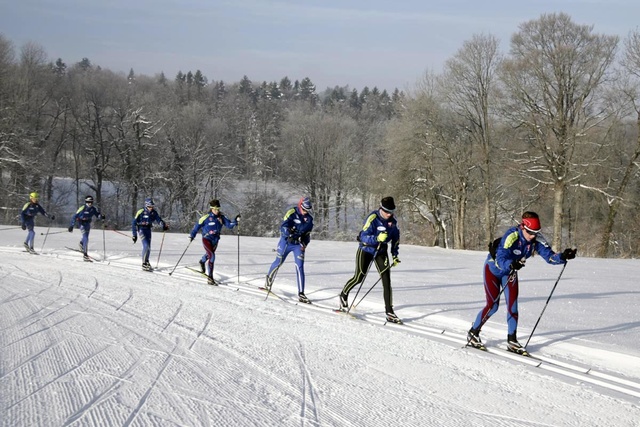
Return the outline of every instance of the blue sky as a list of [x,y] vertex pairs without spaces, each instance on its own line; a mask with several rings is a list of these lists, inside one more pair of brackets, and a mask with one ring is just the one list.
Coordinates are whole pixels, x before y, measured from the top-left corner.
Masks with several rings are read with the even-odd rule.
[[18,47],[29,41],[42,45],[52,60],[59,58],[70,65],[85,57],[104,68],[127,73],[132,67],[137,74],[154,75],[162,71],[171,79],[179,72],[201,70],[209,80],[239,81],[245,74],[254,82],[279,80],[286,75],[293,80],[309,77],[321,91],[328,87],[348,85],[352,88],[411,89],[427,70],[440,71],[443,64],[474,34],[492,34],[501,40],[504,52],[508,50],[509,39],[521,23],[539,18],[542,13],[565,12],[578,24],[593,25],[596,32],[624,37],[631,31],[637,29],[640,4],[637,0],[556,0],[552,1],[464,0],[398,0],[394,1],[370,0],[228,0],[141,0],[133,1],[111,0],[0,0],[0,32]]

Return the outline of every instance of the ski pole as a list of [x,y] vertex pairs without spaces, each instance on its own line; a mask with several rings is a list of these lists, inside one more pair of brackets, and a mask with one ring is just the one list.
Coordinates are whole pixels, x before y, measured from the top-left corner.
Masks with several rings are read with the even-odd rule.
[[163,231],[161,243],[161,245],[159,249],[158,259],[157,260],[156,269],[158,268],[161,252],[162,252],[163,244],[165,237],[165,232]]
[[190,240],[187,246],[180,257],[178,261],[171,272],[169,273],[170,277],[175,270],[179,264],[183,257],[187,251],[189,247],[192,242],[192,240]]
[[536,322],[532,331],[524,347],[526,350],[526,348],[538,325],[554,292],[565,269],[567,264],[567,262],[566,261],[555,283],[545,304],[539,317]]
[[[359,303],[352,304],[352,308],[356,308],[372,290],[382,279],[382,274],[383,274],[392,266],[390,265],[384,269],[380,272],[380,276],[378,279],[358,302]],[[355,303],[355,299],[354,297],[354,301]],[[357,293],[356,296],[357,298]]]
[[240,232],[239,225],[238,222],[236,226],[237,228],[237,283],[240,283]]
[[45,233],[41,232],[40,235],[46,235],[44,234],[52,235],[56,234],[65,233],[68,231],[66,230],[61,230],[63,231],[58,231]]
[[[279,270],[279,269],[283,262],[284,258],[282,256],[279,263],[273,271],[271,280],[269,279],[269,275],[267,275],[265,286],[266,285],[268,284],[267,290],[267,294],[265,298],[265,302],[271,292],[272,285]],[[288,243],[286,243],[284,248],[283,253],[285,252],[288,245]]]
[[47,231],[45,235],[41,249],[41,253],[43,249],[47,239],[49,232],[49,231],[51,227],[51,220],[47,229]]
[[129,234],[121,232],[121,231],[114,229],[110,229],[110,230],[115,232],[121,235],[125,236],[129,238],[131,238],[131,236]]
[[[365,281],[371,266],[371,261],[368,266],[367,271],[364,276],[357,291],[352,303],[350,307],[348,308],[347,312],[348,314],[353,307],[354,307],[354,303],[357,298],[360,291]],[[375,262],[375,257],[381,246],[380,242],[376,249],[376,254],[372,260],[372,262]]]
[[103,260],[106,260],[106,234],[105,229],[106,231],[106,225],[103,220],[103,223]]

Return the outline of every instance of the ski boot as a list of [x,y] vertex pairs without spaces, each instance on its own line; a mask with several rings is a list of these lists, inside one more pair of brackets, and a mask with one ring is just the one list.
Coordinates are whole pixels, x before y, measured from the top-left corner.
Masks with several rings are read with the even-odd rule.
[[389,322],[399,324],[403,324],[402,320],[399,318],[397,316],[392,310],[386,312],[386,318],[387,322]]
[[311,302],[302,291],[298,294],[299,302],[300,302],[308,304],[311,304]]
[[347,312],[349,307],[348,304],[348,295],[341,292],[339,296],[339,301],[340,299],[339,306],[339,311]]
[[479,336],[480,330],[478,329],[473,329],[473,328],[468,331],[467,338],[468,342],[467,345],[481,350],[486,351],[486,347],[485,346],[482,342]]
[[530,355],[529,354],[525,348],[519,343],[517,339],[516,334],[510,334],[508,335],[507,344],[507,350],[514,353],[526,356]]

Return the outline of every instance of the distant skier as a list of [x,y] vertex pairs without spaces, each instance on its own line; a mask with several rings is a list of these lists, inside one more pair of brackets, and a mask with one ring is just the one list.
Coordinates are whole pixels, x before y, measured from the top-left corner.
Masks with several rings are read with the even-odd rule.
[[145,207],[137,211],[132,221],[132,239],[135,245],[139,236],[141,237],[143,246],[142,251],[142,268],[146,271],[153,271],[149,261],[152,230],[153,221],[162,225],[163,232],[168,230],[169,226],[165,223],[154,208],[155,206],[153,201],[151,198],[147,198],[144,203]]
[[88,255],[88,247],[89,235],[91,228],[92,219],[94,216],[103,220],[105,220],[105,215],[101,214],[99,210],[93,205],[95,199],[89,195],[85,197],[85,204],[79,208],[72,217],[68,230],[71,234],[77,221],[79,223],[82,236],[79,244],[79,248],[83,253],[83,257],[85,261],[90,261],[90,257]]
[[[200,259],[201,272],[208,275],[208,284],[213,285],[217,285],[213,278],[213,274],[215,259],[215,252],[220,239],[220,235],[223,225],[232,230],[239,222],[240,215],[236,216],[233,222],[228,219],[220,210],[220,202],[216,199],[212,199],[209,204],[210,212],[200,218],[194,226],[189,236],[192,242],[200,229],[202,233],[202,243],[205,250],[205,255]],[[205,266],[205,264],[208,268],[208,274]]]
[[305,289],[305,280],[304,267],[305,251],[311,239],[310,234],[313,228],[312,205],[309,197],[302,197],[296,206],[289,208],[286,212],[280,228],[281,236],[277,248],[277,255],[268,272],[266,278],[266,288],[270,290],[278,270],[287,257],[290,252],[293,252],[296,269],[296,273],[299,301],[305,303],[311,303],[304,293]]
[[[347,281],[340,295],[340,310],[348,311],[348,294],[355,286],[364,282],[371,263],[375,261],[375,264],[382,281],[384,302],[387,322],[402,323],[393,310],[393,302],[390,275],[390,267],[398,265],[400,261],[398,257],[400,234],[394,214],[396,207],[393,197],[384,197],[381,201],[379,209],[373,211],[365,218],[363,227],[357,238],[359,244],[356,254],[356,267],[354,276]],[[389,243],[393,262],[390,264],[388,255]]]
[[21,213],[21,226],[22,230],[28,230],[27,238],[24,242],[24,246],[27,251],[33,253],[35,252],[34,247],[34,243],[35,233],[34,229],[35,221],[35,216],[39,213],[51,220],[55,220],[55,215],[48,215],[46,212],[38,202],[39,196],[37,192],[33,192],[29,194],[29,201],[23,207]]
[[507,306],[507,323],[508,327],[507,346],[508,350],[517,353],[523,353],[526,349],[517,341],[518,306],[517,302],[519,289],[518,270],[525,266],[526,260],[536,252],[549,264],[560,265],[575,257],[577,250],[568,248],[561,253],[555,253],[540,233],[541,225],[538,214],[529,210],[522,215],[522,223],[507,230],[500,240],[496,239],[497,246],[491,249],[484,263],[483,274],[486,299],[486,306],[481,309],[468,333],[468,344],[477,348],[484,348],[479,335],[481,329],[484,324],[498,309],[499,305],[500,288],[504,288],[505,299]]

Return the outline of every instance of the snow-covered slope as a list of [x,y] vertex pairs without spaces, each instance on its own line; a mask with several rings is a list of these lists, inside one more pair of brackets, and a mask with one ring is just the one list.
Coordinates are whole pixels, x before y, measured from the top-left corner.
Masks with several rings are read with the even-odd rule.
[[[160,268],[153,273],[140,271],[139,244],[113,231],[92,230],[90,254],[103,262],[83,263],[79,254],[64,247],[75,247],[80,234],[52,228],[40,255],[30,255],[21,248],[25,233],[19,229],[0,232],[0,426],[118,425],[305,426],[471,426],[604,426],[638,426],[640,418],[640,321],[637,279],[640,261],[577,258],[568,265],[528,347],[538,360],[513,355],[503,350],[506,331],[504,306],[483,328],[483,337],[490,347],[489,353],[463,348],[465,332],[484,301],[480,274],[485,253],[401,245],[401,264],[392,271],[395,311],[407,323],[402,326],[384,325],[381,289],[379,283],[356,309],[361,321],[333,312],[339,291],[354,270],[355,243],[313,241],[306,254],[307,295],[314,305],[296,304],[292,297],[296,292],[293,259],[285,261],[273,287],[281,299],[258,290],[275,255],[276,239],[224,236],[217,251],[216,276],[225,282],[221,287],[206,286],[204,278],[183,266],[195,267],[203,251],[198,240],[190,244],[185,234],[166,234],[158,261],[162,233],[153,234],[151,264]],[[520,340],[525,343],[561,270],[535,258],[520,273]],[[378,278],[372,270],[361,291],[362,296]],[[35,249],[41,249],[46,229],[39,227]],[[185,248],[186,253],[177,269],[169,276]]]

